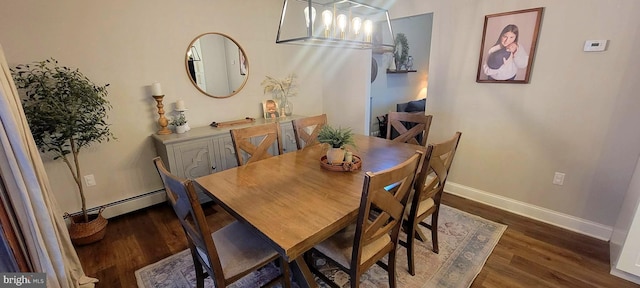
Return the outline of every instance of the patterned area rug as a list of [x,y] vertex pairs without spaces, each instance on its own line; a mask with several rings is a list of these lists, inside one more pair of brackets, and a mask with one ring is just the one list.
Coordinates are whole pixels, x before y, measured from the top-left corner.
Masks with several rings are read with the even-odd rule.
[[[439,254],[433,253],[431,249],[432,245],[429,238],[426,242],[415,241],[416,276],[411,276],[407,271],[406,249],[402,248],[397,251],[397,279],[398,287],[412,288],[417,287],[469,287],[482,268],[507,226],[493,222],[444,205],[441,206],[438,231],[439,241]],[[189,250],[186,250],[140,269],[135,272],[138,287],[153,288],[195,287],[195,273]],[[260,270],[251,274],[236,282],[231,287],[237,288],[244,287],[257,287],[267,282],[279,273],[279,269],[272,264]],[[361,283],[360,287],[388,287],[387,271],[375,265],[360,279]],[[349,276],[340,270],[321,259],[316,259],[316,263],[322,272],[342,287],[349,287]],[[215,287],[209,277],[205,282],[205,288]],[[329,287],[320,280],[316,279],[320,287]],[[425,235],[430,236],[430,230],[422,228]],[[401,238],[406,234],[402,233]]]

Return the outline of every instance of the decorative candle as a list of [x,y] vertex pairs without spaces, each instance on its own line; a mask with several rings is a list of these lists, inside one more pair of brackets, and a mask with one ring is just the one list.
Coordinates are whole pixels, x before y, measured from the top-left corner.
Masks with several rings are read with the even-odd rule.
[[345,154],[344,162],[350,163],[353,162],[353,155],[351,151],[347,151]]
[[165,95],[162,92],[161,86],[159,82],[154,82],[152,85],[152,95],[156,96]]
[[181,99],[180,99],[176,102],[175,106],[176,110],[186,110],[186,107],[184,101]]

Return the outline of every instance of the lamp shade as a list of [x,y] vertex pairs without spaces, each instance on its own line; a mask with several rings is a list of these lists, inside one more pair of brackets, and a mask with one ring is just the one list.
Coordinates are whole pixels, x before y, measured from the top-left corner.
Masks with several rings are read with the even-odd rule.
[[[393,51],[394,45],[393,33],[388,12],[385,8],[377,7],[366,3],[362,0],[353,1],[349,0],[284,0],[283,8],[279,24],[276,43],[338,47],[361,49],[372,49],[386,51]],[[316,11],[321,17],[321,21],[315,21]]]

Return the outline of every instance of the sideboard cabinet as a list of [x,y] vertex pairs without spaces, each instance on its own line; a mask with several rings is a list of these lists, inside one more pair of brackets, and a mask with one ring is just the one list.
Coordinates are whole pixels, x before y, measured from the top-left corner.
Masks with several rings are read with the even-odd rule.
[[[292,124],[292,120],[305,117],[293,115],[284,118],[270,119],[256,119],[254,123],[217,128],[208,126],[204,127],[193,128],[188,132],[181,134],[158,135],[154,133],[152,136],[157,152],[171,173],[181,178],[195,178],[232,168],[237,166],[235,151],[229,130],[234,129],[270,123],[275,121],[279,122],[281,129],[281,138],[284,153],[297,150]],[[205,195],[198,195],[201,202],[207,202],[211,199]],[[274,155],[278,152],[275,144],[269,150]],[[257,142],[262,139],[253,139]]]

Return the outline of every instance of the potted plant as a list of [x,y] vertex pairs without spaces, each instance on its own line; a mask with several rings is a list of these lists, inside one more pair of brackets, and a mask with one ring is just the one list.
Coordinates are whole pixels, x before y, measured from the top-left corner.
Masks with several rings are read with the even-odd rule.
[[325,125],[320,129],[318,136],[318,142],[323,143],[330,145],[326,155],[327,157],[327,162],[330,164],[339,164],[343,162],[344,158],[345,150],[345,146],[348,145],[354,146],[355,143],[352,130],[349,128],[334,128],[329,125]]
[[181,113],[178,117],[173,119],[170,124],[175,126],[176,130],[176,133],[180,134],[184,133],[188,131],[187,121],[184,115],[184,114]]
[[88,244],[99,240],[104,237],[107,221],[101,214],[102,210],[96,215],[87,214],[85,193],[81,180],[81,168],[79,159],[80,151],[84,148],[96,143],[115,139],[106,122],[107,112],[111,107],[106,98],[108,84],[100,86],[93,83],[77,69],[73,69],[63,66],[59,66],[57,61],[52,58],[47,60],[30,64],[21,64],[10,70],[17,88],[24,92],[23,99],[23,108],[36,144],[41,152],[53,153],[54,160],[61,159],[69,169],[77,186],[82,205],[82,215],[72,217],[69,230],[72,241],[77,244]]

